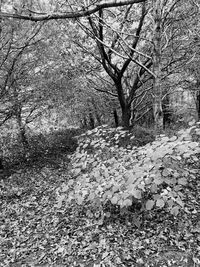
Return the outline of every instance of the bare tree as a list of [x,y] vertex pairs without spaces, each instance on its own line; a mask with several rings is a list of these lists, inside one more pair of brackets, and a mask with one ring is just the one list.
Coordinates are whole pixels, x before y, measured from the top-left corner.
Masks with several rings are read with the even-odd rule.
[[[152,62],[151,57],[146,53],[142,52],[144,44],[143,33],[143,29],[145,18],[147,12],[144,4],[138,7],[139,12],[134,13],[131,5],[126,8],[119,10],[114,10],[113,13],[116,17],[118,16],[116,23],[118,25],[118,29],[114,28],[108,21],[116,22],[112,15],[108,12],[100,10],[97,15],[88,16],[88,24],[86,20],[79,20],[77,21],[80,27],[84,30],[86,35],[96,42],[96,47],[92,50],[83,45],[77,40],[73,41],[87,53],[93,56],[93,58],[98,61],[111,80],[114,86],[116,92],[106,91],[104,92],[114,96],[115,93],[118,98],[122,112],[122,116],[121,120],[124,127],[129,127],[131,116],[133,116],[136,109],[134,101],[136,98],[143,97],[145,93],[138,93],[138,90],[144,86],[145,82],[149,80],[149,77],[153,75],[150,69]],[[126,20],[133,20],[133,16],[137,17],[137,21],[132,29],[132,33],[129,32],[129,24]],[[121,11],[120,16],[116,14]],[[99,75],[99,76],[101,80],[101,75]],[[99,91],[105,91],[100,89]]]
[[28,151],[29,146],[26,134],[26,125],[32,121],[39,114],[38,112],[42,106],[40,97],[37,92],[30,84],[33,86],[33,78],[36,66],[35,47],[39,40],[36,36],[38,35],[41,29],[42,25],[36,25],[28,29],[24,27],[24,23],[15,23],[11,20],[4,20],[2,27],[0,66],[0,101],[1,105],[0,110],[0,125],[2,125],[9,120],[14,120],[18,126],[20,139],[25,152]]

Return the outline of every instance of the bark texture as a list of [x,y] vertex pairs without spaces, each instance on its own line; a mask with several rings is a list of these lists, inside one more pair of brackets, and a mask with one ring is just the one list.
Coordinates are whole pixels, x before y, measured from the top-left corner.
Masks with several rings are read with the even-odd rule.
[[162,29],[162,14],[163,0],[155,0],[154,3],[154,37],[153,44],[154,42],[153,51],[153,71],[155,75],[154,79],[153,80],[153,93],[154,97],[153,110],[154,116],[155,130],[155,134],[160,134],[163,130],[163,119],[162,100],[162,96],[161,75],[161,49]]

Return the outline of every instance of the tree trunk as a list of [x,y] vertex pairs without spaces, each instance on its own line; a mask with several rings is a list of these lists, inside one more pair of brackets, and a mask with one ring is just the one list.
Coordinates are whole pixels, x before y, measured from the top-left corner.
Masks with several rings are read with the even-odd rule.
[[25,151],[29,150],[29,145],[26,135],[25,126],[21,125],[23,126],[20,126],[19,131],[21,140],[24,150],[27,150]]
[[131,110],[131,115],[130,122],[130,126],[133,127],[134,126],[135,118],[135,110]]
[[117,91],[119,101],[122,113],[121,122],[122,120],[122,126],[125,128],[129,128],[130,126],[131,110],[131,104],[127,103],[126,99],[125,98],[121,82],[121,78],[114,80]]
[[21,109],[17,111],[16,118],[19,129],[19,132],[20,138],[23,148],[25,156],[27,156],[29,152],[29,143],[27,139],[26,134],[25,126],[22,121],[21,114]]
[[98,125],[99,125],[103,124],[101,122],[101,116],[100,118],[98,107],[93,97],[91,100],[91,104],[94,110],[95,117]]
[[199,122],[200,120],[200,91],[197,92],[196,104],[198,119]]
[[93,129],[95,128],[95,123],[94,119],[92,115],[92,113],[90,113],[89,116],[89,120],[90,128]]
[[23,127],[20,127],[20,134],[22,143],[24,148],[27,150],[29,149],[29,145],[26,135],[25,126],[21,126]]
[[154,102],[154,107],[153,105],[154,111],[154,122],[155,134],[159,134],[162,133],[164,127],[163,126],[163,115],[162,106],[159,98],[157,97]]
[[84,114],[83,121],[83,128],[87,128],[87,119],[85,115]]
[[161,76],[161,47],[162,27],[161,29],[162,23],[162,1],[160,0],[155,0],[153,10],[154,8],[154,25],[153,54],[153,71],[155,76],[153,82],[153,89],[154,99],[153,108],[154,118],[155,134],[160,134],[163,130],[163,118],[162,101],[162,97]]
[[1,157],[0,159],[0,173],[3,169],[4,171],[3,161]]
[[170,102],[169,95],[166,95],[162,102],[163,118],[163,126],[165,130],[166,126],[169,126],[171,122],[172,114],[171,110],[170,109]]
[[101,118],[99,114],[98,113],[97,111],[95,114],[95,116],[99,127],[102,123],[101,122]]
[[101,118],[98,112],[99,111],[95,109],[95,115],[94,113],[96,121],[98,126],[99,126],[103,123],[101,123]]
[[122,108],[122,125],[124,128],[128,128],[130,127],[131,111],[131,106],[127,105],[126,106]]
[[113,112],[115,124],[116,129],[119,125],[119,121],[117,111],[118,110],[114,109]]

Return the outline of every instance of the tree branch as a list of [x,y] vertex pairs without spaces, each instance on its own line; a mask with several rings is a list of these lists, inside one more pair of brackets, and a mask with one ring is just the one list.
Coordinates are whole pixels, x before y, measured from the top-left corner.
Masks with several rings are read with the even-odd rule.
[[5,18],[12,18],[25,20],[34,21],[44,21],[51,20],[76,18],[85,17],[97,12],[100,10],[107,8],[122,6],[132,4],[141,3],[147,1],[145,0],[104,0],[92,7],[89,7],[84,10],[82,9],[78,11],[73,12],[57,13],[52,13],[43,15],[42,13],[38,15],[37,13],[33,15],[33,12],[29,13],[29,15],[26,15],[14,13],[13,14],[5,12],[0,12],[0,17]]
[[132,58],[133,58],[134,53],[139,40],[140,35],[144,21],[145,17],[147,13],[146,14],[146,9],[145,4],[143,4],[142,11],[140,19],[136,32],[136,36],[137,36],[133,42],[132,45],[132,49],[131,49],[129,58],[125,61],[121,70],[121,74],[123,75],[123,74],[130,63]]

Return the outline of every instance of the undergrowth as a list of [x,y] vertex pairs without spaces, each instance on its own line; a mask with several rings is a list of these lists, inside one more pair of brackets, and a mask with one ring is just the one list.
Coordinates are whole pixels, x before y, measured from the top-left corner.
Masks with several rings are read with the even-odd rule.
[[[111,216],[112,209],[106,209],[109,206],[119,207],[120,213],[126,213],[131,207],[136,206],[141,211],[149,211],[153,209],[165,209],[175,216],[181,211],[186,211],[184,208],[184,190],[191,179],[196,179],[199,170],[200,138],[200,122],[189,128],[178,132],[175,136],[170,137],[163,135],[158,136],[155,140],[142,146],[138,146],[137,138],[133,134],[133,132],[126,131],[121,128],[111,129],[106,126],[98,127],[92,131],[88,131],[84,134],[77,136],[78,146],[71,160],[71,178],[67,183],[63,183],[57,190],[57,206],[58,210],[62,210],[63,205],[68,205],[74,201],[80,205],[88,204],[100,212],[102,218]],[[124,144],[121,140],[128,138],[129,142]],[[152,140],[151,134],[148,138]]]
[[23,165],[40,164],[45,165],[51,161],[55,161],[55,158],[60,158],[62,153],[64,157],[68,153],[74,152],[77,146],[77,142],[74,138],[74,136],[81,133],[82,131],[78,129],[68,129],[64,130],[55,131],[47,134],[35,134],[27,136],[27,138],[29,145],[28,157],[25,157],[24,150],[22,145],[18,137],[13,137],[12,139],[8,138],[7,140],[5,137],[1,146],[2,153],[4,166],[7,170],[8,168],[19,166],[20,169]]

